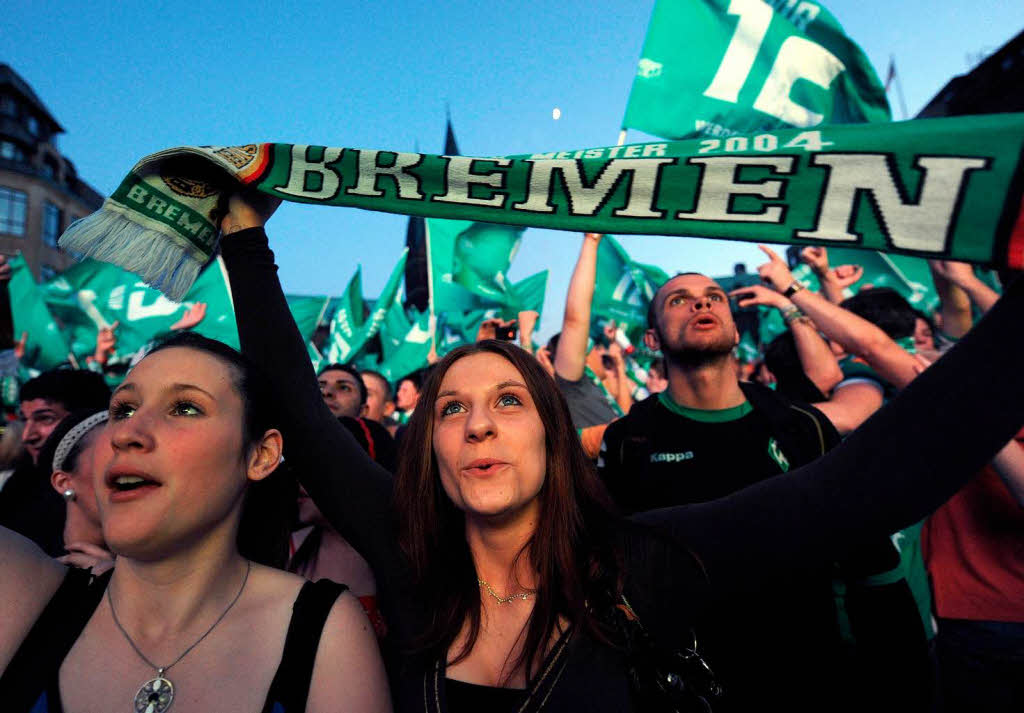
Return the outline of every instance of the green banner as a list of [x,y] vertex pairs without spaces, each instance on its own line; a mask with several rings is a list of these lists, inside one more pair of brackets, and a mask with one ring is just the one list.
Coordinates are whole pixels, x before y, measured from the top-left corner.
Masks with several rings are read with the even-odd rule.
[[46,304],[43,291],[36,283],[23,257],[19,254],[7,259],[13,271],[8,285],[14,329],[14,339],[19,340],[22,334],[27,334],[24,356],[20,359],[22,366],[41,371],[53,368],[67,361],[71,350],[57,323]]
[[[109,198],[102,210],[70,226],[60,241],[64,248],[118,263],[174,296],[184,295],[204,261],[190,228],[150,219],[167,193],[182,190],[169,159],[185,155],[201,156],[263,192],[291,201],[354,207],[430,217],[587,232],[677,235],[789,244],[819,244],[1024,267],[1024,221],[1019,220],[1021,204],[1020,156],[1024,140],[1024,114],[1003,114],[772,131],[759,134],[545,153],[508,158],[480,158],[282,144],[241,147],[183,147],[148,156],[134,170],[122,202]],[[251,149],[247,164],[224,155]],[[203,183],[204,196],[226,189]]]
[[285,295],[289,309],[304,340],[311,340],[318,327],[326,322],[332,299],[326,296]]
[[818,3],[802,0],[657,0],[622,125],[658,136],[675,139],[700,136],[725,138],[761,130],[890,120],[890,114],[885,92],[870,63],[828,10]]
[[401,299],[400,294],[408,251],[407,247],[402,253],[386,284],[367,318],[362,320],[363,306],[361,291],[361,271],[357,270],[356,274],[350,282],[345,295],[339,304],[331,323],[330,335],[325,357],[329,363],[345,363],[355,358],[371,339],[376,336],[392,304]]
[[614,236],[607,235],[601,240],[598,250],[594,296],[592,303],[592,320],[614,320],[633,344],[638,344],[646,325],[646,319],[648,306],[659,286],[668,280],[668,275],[658,267],[634,262]]
[[439,351],[443,352],[460,343],[473,341],[480,323],[485,319],[496,317],[507,320],[516,318],[520,311],[531,310],[541,313],[547,284],[547,270],[537,273],[517,283],[511,283],[507,274],[521,243],[522,228],[473,222],[430,219],[426,221],[426,227],[429,261],[429,282],[432,310],[437,316],[444,335]]
[[117,347],[110,363],[128,362],[143,347],[156,337],[170,333],[171,329],[195,303],[205,303],[206,314],[194,328],[196,332],[238,348],[239,344],[232,303],[223,262],[218,257],[203,271],[182,302],[174,302],[139,280],[137,276],[110,264],[88,259],[76,264],[44,285],[45,304],[64,327],[73,352],[80,361],[93,354],[99,329],[116,324]]

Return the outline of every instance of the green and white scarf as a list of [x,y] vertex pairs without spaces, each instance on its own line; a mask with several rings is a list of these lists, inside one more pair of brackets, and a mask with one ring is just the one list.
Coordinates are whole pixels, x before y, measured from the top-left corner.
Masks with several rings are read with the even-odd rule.
[[178,300],[218,248],[218,218],[230,193],[244,186],[290,201],[361,208],[413,215],[589,232],[693,236],[788,244],[823,244],[1024,268],[1024,221],[1021,217],[1021,154],[1024,143],[1024,113],[771,131],[758,134],[487,158],[270,143],[230,147],[180,147],[142,158],[98,212],[70,226],[61,240],[62,247],[125,267]]

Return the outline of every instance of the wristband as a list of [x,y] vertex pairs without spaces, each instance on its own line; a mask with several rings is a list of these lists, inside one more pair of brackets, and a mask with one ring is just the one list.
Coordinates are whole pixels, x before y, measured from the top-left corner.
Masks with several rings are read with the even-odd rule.
[[788,299],[801,290],[805,289],[805,285],[798,281],[799,280],[794,279],[792,283],[781,294]]

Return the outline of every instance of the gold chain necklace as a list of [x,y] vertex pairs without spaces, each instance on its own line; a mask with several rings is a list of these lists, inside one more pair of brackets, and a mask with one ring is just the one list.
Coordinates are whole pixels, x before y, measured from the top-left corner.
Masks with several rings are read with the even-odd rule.
[[227,614],[238,600],[244,590],[251,571],[252,562],[248,560],[246,573],[239,591],[228,606],[206,632],[171,663],[162,667],[154,664],[144,655],[131,638],[118,619],[108,585],[106,591],[108,602],[114,623],[139,657],[147,664],[156,670],[156,676],[146,682],[140,687],[133,700],[132,711],[136,713],[164,713],[172,704],[174,697],[174,686],[164,674],[170,668],[175,665],[208,636]]
[[506,597],[500,597],[485,580],[478,578],[478,585],[483,586],[489,595],[501,604],[508,604],[517,599],[526,600],[530,597],[530,593],[526,592],[510,595]]

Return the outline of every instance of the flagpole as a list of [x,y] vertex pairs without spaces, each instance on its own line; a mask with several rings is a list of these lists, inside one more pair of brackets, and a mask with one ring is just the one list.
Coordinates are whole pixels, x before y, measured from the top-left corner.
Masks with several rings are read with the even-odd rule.
[[431,245],[429,224],[424,217],[424,237],[427,267],[428,297],[429,322],[431,333],[432,345],[436,353],[436,322],[434,292],[434,275],[433,264],[431,256]]

